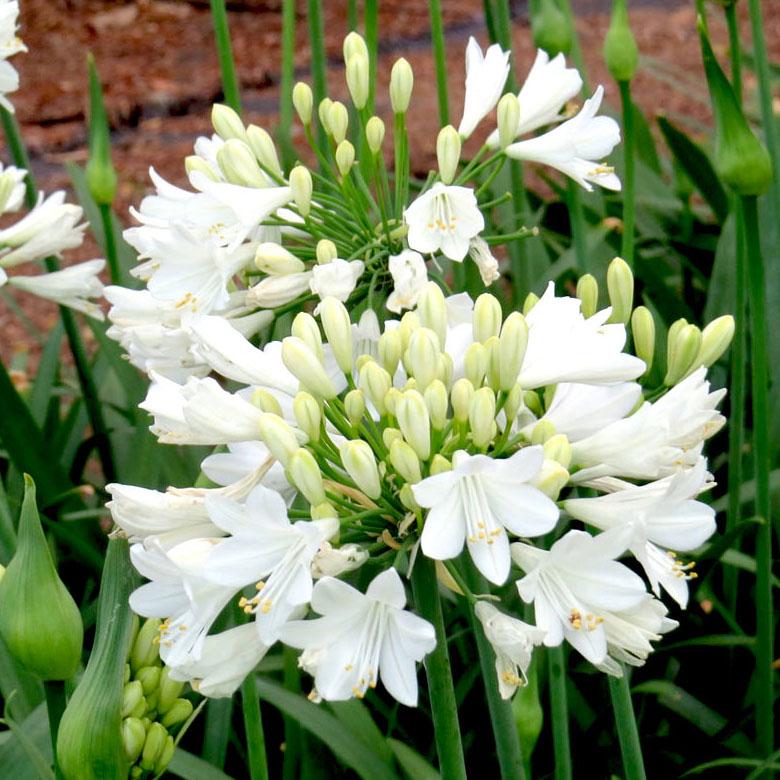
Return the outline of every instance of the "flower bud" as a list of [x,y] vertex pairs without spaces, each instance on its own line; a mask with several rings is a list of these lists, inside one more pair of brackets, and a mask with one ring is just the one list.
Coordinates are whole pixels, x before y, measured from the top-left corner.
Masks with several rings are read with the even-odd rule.
[[324,361],[324,354],[320,329],[315,319],[311,315],[306,312],[299,312],[294,319],[291,328],[291,335],[295,336],[301,339],[317,357],[321,362]]
[[280,417],[271,413],[262,413],[259,422],[259,436],[262,442],[267,446],[271,453],[283,466],[287,465],[292,455],[300,446],[292,428]]
[[313,108],[313,94],[309,85],[304,82],[297,82],[293,88],[292,97],[292,101],[295,109],[303,125],[307,128],[311,123],[312,114]]
[[441,455],[437,453],[431,460],[430,471],[431,476],[453,470],[451,462]]
[[615,257],[609,265],[607,272],[607,286],[612,312],[609,319],[609,323],[628,323],[633,306],[634,288],[634,278],[630,267],[621,257]]
[[367,144],[372,154],[377,155],[381,150],[385,135],[385,125],[381,118],[377,116],[373,116],[366,122],[365,132]]
[[338,512],[328,500],[317,505],[310,508],[310,513],[312,520],[321,520],[333,518],[338,518]]
[[307,268],[303,262],[279,244],[274,242],[266,242],[259,245],[255,254],[255,264],[257,268],[267,274],[280,275],[303,272]]
[[297,207],[300,214],[305,218],[310,213],[313,184],[310,171],[304,165],[296,165],[290,173],[289,182],[292,191],[293,199]]
[[545,458],[558,463],[565,469],[568,469],[571,463],[572,455],[572,448],[567,436],[563,434],[554,434],[545,441],[543,446]]
[[340,448],[341,460],[344,468],[361,491],[371,499],[377,499],[381,494],[381,484],[376,459],[372,450],[368,443],[362,440],[346,441]]
[[163,726],[170,728],[184,722],[189,718],[193,711],[193,705],[188,699],[182,698],[177,698],[172,705],[166,712],[161,721]]
[[280,276],[270,276],[263,279],[247,291],[246,301],[247,305],[259,306],[265,308],[275,308],[290,302],[302,294],[310,290],[311,271],[299,273],[287,274]]
[[420,461],[416,452],[408,443],[400,439],[396,439],[390,446],[389,455],[389,460],[393,467],[404,480],[408,483],[415,484],[422,479]]
[[304,387],[316,397],[323,399],[333,399],[337,393],[321,362],[304,341],[296,337],[286,337],[282,343],[282,359],[285,366],[301,383]]
[[308,501],[313,505],[320,504],[326,500],[321,471],[312,454],[306,449],[300,448],[290,457],[287,467],[290,478],[293,483]]
[[337,145],[345,140],[348,127],[348,111],[345,105],[339,101],[333,101],[328,112],[328,128],[331,135]]
[[477,298],[474,306],[473,319],[473,336],[475,341],[483,343],[493,336],[498,336],[503,318],[500,303],[494,296],[488,293],[484,293]]
[[373,360],[366,363],[360,370],[358,376],[358,383],[360,388],[378,411],[380,415],[386,414],[385,398],[392,385],[392,381],[390,375],[380,366]]
[[507,392],[511,390],[516,383],[524,358],[528,340],[528,326],[524,316],[518,312],[513,312],[506,319],[502,327],[499,342],[499,385],[500,389]]
[[326,133],[330,135],[330,124],[329,122],[330,112],[333,102],[330,98],[326,97],[320,101],[318,108],[318,115],[322,126]]
[[638,50],[635,38],[630,28],[626,0],[613,0],[612,14],[609,28],[605,38],[603,50],[604,60],[611,75],[618,82],[628,82],[632,80],[636,72],[638,64]]
[[307,436],[310,440],[315,442],[319,441],[322,415],[320,406],[313,396],[307,392],[301,391],[295,397],[293,401],[293,412],[297,425]]
[[157,689],[160,679],[161,667],[157,666],[150,666],[139,669],[136,675],[136,679],[141,683],[144,695],[147,696]]
[[146,739],[146,730],[141,720],[137,718],[125,718],[121,723],[122,741],[125,753],[130,764],[133,764],[141,753]]
[[648,308],[644,306],[639,306],[633,312],[631,318],[631,323],[635,354],[646,363],[646,373],[651,369],[653,363],[656,335],[654,319],[652,314]]
[[322,239],[317,242],[316,249],[317,264],[324,265],[338,258],[338,251],[334,242],[328,239]]
[[520,384],[516,383],[508,394],[503,409],[508,422],[511,423],[515,418],[523,405],[524,399],[524,390]]
[[523,403],[528,410],[536,417],[541,417],[544,413],[539,396],[535,391],[524,391],[523,396]]
[[709,323],[703,330],[700,349],[692,367],[696,368],[703,366],[708,368],[716,362],[726,351],[730,345],[734,335],[735,325],[734,318],[730,315],[723,315]]
[[377,344],[379,362],[386,371],[392,376],[395,374],[401,356],[402,348],[400,335],[397,330],[386,331],[380,337]]
[[243,186],[260,188],[266,186],[266,181],[258,166],[253,152],[245,142],[237,139],[230,139],[216,152],[217,162],[226,179],[231,183]]
[[327,339],[332,349],[336,361],[340,369],[346,374],[351,374],[353,366],[353,348],[352,329],[349,314],[343,303],[334,297],[330,296],[323,299],[319,307],[319,315]]
[[536,11],[531,18],[531,28],[534,46],[547,52],[551,59],[560,53],[568,54],[571,49],[573,40],[573,32],[571,22],[559,7],[555,0],[539,0],[536,7]]
[[444,184],[451,184],[455,176],[460,159],[461,149],[461,139],[456,129],[452,125],[448,125],[441,129],[438,135],[436,147],[440,178]]
[[251,398],[251,402],[254,406],[262,411],[274,414],[280,417],[283,416],[281,406],[277,398],[267,390],[260,388],[256,388],[253,392]]
[[416,500],[410,483],[405,483],[399,491],[398,496],[403,506],[411,512],[416,512],[420,510],[420,507]]
[[665,385],[672,386],[678,383],[687,374],[698,354],[702,340],[702,333],[696,325],[686,324],[674,332],[670,327],[667,354],[667,373],[663,380]]
[[246,132],[242,121],[239,116],[233,109],[226,105],[222,104],[214,104],[212,108],[211,119],[212,125],[217,135],[225,141],[232,139],[238,139],[246,142]]
[[391,71],[390,90],[390,97],[392,109],[394,114],[404,114],[408,109],[411,97],[414,81],[412,69],[407,60],[403,58],[399,58],[394,64]]
[[247,129],[247,139],[249,146],[256,158],[264,168],[279,179],[283,178],[283,172],[278,157],[274,142],[270,134],[264,129],[255,125],[250,125]]
[[448,400],[448,394],[444,383],[438,379],[434,379],[424,391],[424,400],[429,413],[432,427],[436,430],[442,430],[445,426],[447,422]]
[[364,415],[366,408],[365,397],[361,389],[354,389],[347,393],[344,400],[344,405],[347,416],[352,426],[358,426]]
[[185,171],[188,176],[195,172],[201,173],[212,181],[219,181],[220,179],[211,166],[202,158],[196,155],[190,155],[185,158]]
[[389,450],[395,440],[403,440],[403,436],[400,430],[392,427],[388,427],[383,430],[382,435],[383,442],[386,448]]
[[496,402],[495,394],[490,388],[484,387],[475,392],[469,408],[469,424],[471,429],[473,445],[479,448],[486,448],[490,443],[494,435],[495,424]]
[[315,555],[311,565],[312,576],[316,579],[326,576],[337,577],[341,574],[358,569],[368,558],[370,553],[355,544],[345,544],[338,548],[333,548],[328,541],[322,543],[319,550]]
[[83,626],[79,609],[59,577],[43,532],[35,501],[35,484],[30,476],[24,475],[24,495],[18,529],[17,548],[0,583],[0,634],[12,656],[25,668],[43,680],[66,680],[74,675],[80,662],[83,637]]
[[474,385],[466,378],[461,378],[454,383],[451,392],[451,400],[454,416],[457,421],[462,423],[468,420],[471,401],[474,395],[475,391]]
[[422,327],[415,330],[411,335],[408,348],[404,356],[404,361],[410,374],[415,378],[419,390],[423,390],[437,377],[438,365],[438,360],[440,353],[438,338],[434,332],[428,328]]
[[389,415],[396,417],[398,405],[402,396],[402,392],[393,386],[386,394],[384,398],[384,407]]
[[466,350],[463,361],[464,372],[464,376],[471,382],[474,387],[481,387],[487,370],[489,355],[483,344],[474,341]]
[[85,172],[87,184],[91,195],[98,204],[109,205],[113,202],[117,187],[117,175],[111,160],[110,132],[104,104],[102,88],[92,55],[88,54],[88,71],[90,106],[89,115],[89,156]]
[[416,311],[423,326],[432,330],[438,338],[439,347],[443,348],[446,341],[448,318],[445,297],[440,287],[434,282],[428,282],[423,288],[418,298]]
[[150,666],[159,661],[158,641],[161,621],[157,618],[147,618],[141,625],[133,644],[130,656],[130,668],[137,673],[141,668]]
[[497,122],[499,137],[499,146],[503,149],[513,142],[517,135],[517,131],[520,123],[520,113],[521,109],[517,96],[512,93],[506,93],[499,101],[497,107]]
[[165,749],[165,745],[169,736],[167,731],[161,723],[153,722],[147,734],[140,762],[140,766],[144,769],[150,772],[154,770]]
[[159,692],[158,711],[163,714],[166,713],[183,691],[185,683],[181,681],[175,680],[170,677],[170,671],[168,667],[164,667],[161,673]]
[[142,683],[138,680],[134,680],[124,685],[121,712],[121,717],[127,717],[137,709],[139,703],[143,701],[144,695]]
[[369,91],[369,60],[366,54],[356,52],[351,55],[346,63],[346,79],[351,98],[353,103],[358,110],[363,109],[368,101]]
[[347,140],[343,140],[338,144],[335,155],[336,164],[342,178],[348,176],[352,169],[355,162],[355,149],[351,142]]
[[397,331],[401,340],[402,348],[402,354],[407,349],[411,333],[416,329],[420,327],[420,322],[419,317],[416,312],[409,311],[402,316],[400,324]]
[[498,392],[500,388],[500,340],[497,336],[492,336],[484,342],[484,345],[488,359],[486,375],[486,383],[492,388],[494,392]]
[[555,425],[549,420],[540,420],[534,427],[531,434],[531,444],[536,445],[543,444],[556,434]]
[[397,404],[396,415],[400,428],[406,440],[422,460],[427,460],[430,455],[430,421],[428,411],[422,395],[416,390],[405,391]]
[[569,481],[570,475],[568,471],[559,463],[553,460],[546,459],[537,475],[529,483],[553,500],[557,500],[560,492]]
[[598,305],[598,283],[592,274],[585,274],[577,281],[576,292],[576,296],[581,300],[581,312],[585,318],[589,318],[597,311]]

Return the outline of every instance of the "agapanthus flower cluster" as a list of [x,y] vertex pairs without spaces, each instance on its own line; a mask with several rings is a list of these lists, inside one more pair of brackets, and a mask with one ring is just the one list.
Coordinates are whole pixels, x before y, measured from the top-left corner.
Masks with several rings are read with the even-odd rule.
[[[193,313],[189,328],[193,351],[215,376],[191,376],[182,384],[154,372],[144,407],[154,418],[152,429],[162,443],[212,445],[219,448],[201,464],[213,487],[171,488],[164,492],[110,484],[112,518],[132,542],[132,562],[149,581],[133,594],[130,605],[141,615],[161,618],[160,653],[172,676],[189,680],[207,696],[228,696],[277,641],[302,650],[298,663],[313,676],[312,699],[359,698],[379,683],[402,704],[417,703],[416,664],[436,646],[434,627],[408,607],[404,581],[425,558],[435,560],[441,586],[468,600],[495,651],[500,692],[507,698],[523,683],[535,646],[569,643],[601,671],[620,676],[623,664],[642,665],[659,639],[676,625],[660,597],[665,592],[684,608],[694,564],[677,556],[698,549],[715,531],[714,511],[698,497],[713,484],[701,446],[725,421],[716,408],[725,391],[711,391],[706,369],[728,346],[734,323],[726,317],[700,330],[680,320],[670,335],[666,376],[659,388],[646,385],[655,341],[647,308],[631,309],[633,279],[625,263],[617,259],[609,269],[610,307],[597,310],[598,289],[592,276],[581,279],[579,297],[557,296],[551,282],[541,299],[530,295],[523,310],[504,315],[495,296],[445,295],[435,282],[426,282],[412,311],[382,322],[371,308],[350,311],[334,296],[322,298],[317,315],[297,313],[289,336],[257,348],[221,315]],[[224,611],[250,622],[213,634],[214,622]],[[625,351],[629,316],[638,357]],[[520,619],[521,601],[533,606],[533,623]]]
[[[189,323],[191,314],[219,316],[247,338],[263,330],[279,315],[334,297],[353,306],[370,299],[371,305],[397,314],[414,307],[431,274],[447,273],[452,263],[474,262],[486,287],[499,279],[499,264],[492,247],[534,234],[535,229],[496,226],[496,208],[508,198],[491,191],[490,184],[508,159],[538,162],[556,168],[590,190],[593,183],[616,190],[621,184],[605,160],[619,140],[619,127],[612,118],[596,116],[604,92],[601,86],[574,116],[568,105],[581,89],[582,80],[560,55],[551,60],[540,50],[519,94],[503,94],[509,71],[509,53],[494,44],[484,53],[473,38],[467,46],[465,103],[459,128],[443,127],[437,137],[438,170],[416,179],[410,170],[406,116],[410,108],[414,77],[409,63],[400,58],[393,66],[389,90],[393,119],[394,166],[389,171],[385,159],[385,123],[374,111],[366,42],[355,32],[344,40],[345,75],[353,108],[326,97],[315,107],[311,88],[303,82],[296,84],[291,97],[317,163],[311,167],[299,162],[285,169],[269,132],[256,125],[248,125],[229,107],[215,104],[212,114],[215,135],[199,138],[185,164],[190,189],[175,187],[150,170],[156,193],[145,198],[134,215],[139,224],[124,233],[142,260],[133,273],[147,285],[141,292],[111,286],[105,293],[111,304],[112,336],[121,342],[134,365],[178,381],[210,372],[208,362],[196,358]],[[495,108],[498,125],[474,157],[462,161],[461,145]],[[549,131],[524,141],[518,138],[552,125]]]
[[0,105],[11,112],[15,111],[13,105],[6,95],[17,90],[19,85],[19,78],[18,73],[14,67],[8,60],[11,56],[28,50],[17,34],[18,26],[19,5],[17,0],[0,0]]

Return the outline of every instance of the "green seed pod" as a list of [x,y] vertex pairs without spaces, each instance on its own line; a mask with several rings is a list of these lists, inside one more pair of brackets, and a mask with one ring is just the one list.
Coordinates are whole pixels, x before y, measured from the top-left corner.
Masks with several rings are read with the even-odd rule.
[[638,62],[638,50],[636,41],[630,27],[626,0],[613,0],[611,22],[605,40],[603,50],[604,60],[611,75],[618,82],[630,82],[636,73]]
[[43,532],[35,501],[35,485],[30,475],[25,475],[24,497],[19,524],[17,549],[0,583],[0,633],[10,652],[20,664],[43,680],[66,680],[74,675],[80,662],[83,639],[83,626],[79,609],[59,578]]
[[545,50],[551,58],[560,53],[568,54],[571,50],[573,39],[572,25],[567,17],[560,9],[555,0],[537,0],[531,18],[531,30],[535,47]]

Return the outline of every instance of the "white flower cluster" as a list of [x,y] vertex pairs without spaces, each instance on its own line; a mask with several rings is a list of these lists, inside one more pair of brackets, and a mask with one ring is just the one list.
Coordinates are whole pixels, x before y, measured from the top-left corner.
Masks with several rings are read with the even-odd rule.
[[6,95],[17,90],[19,85],[19,77],[17,71],[7,59],[20,52],[26,52],[27,48],[17,35],[18,25],[19,5],[17,0],[0,0],[0,105],[11,112],[15,111],[13,105],[8,99]]
[[[467,44],[465,105],[459,129],[443,127],[437,141],[439,172],[432,171],[425,182],[410,182],[405,120],[413,87],[412,69],[403,58],[394,64],[389,92],[397,126],[394,135],[396,170],[387,172],[383,150],[385,122],[370,113],[368,51],[362,38],[353,32],[343,41],[347,83],[360,125],[349,128],[349,111],[343,103],[325,97],[315,111],[327,143],[315,142],[313,94],[307,84],[297,83],[292,98],[320,167],[316,173],[299,163],[285,172],[269,132],[255,125],[246,126],[228,106],[213,106],[214,136],[199,138],[185,164],[191,189],[180,189],[150,170],[155,190],[133,213],[140,225],[125,231],[125,238],[139,253],[141,261],[133,273],[147,284],[142,292],[109,286],[111,336],[120,341],[134,365],[178,381],[209,373],[208,362],[198,355],[190,324],[193,313],[219,316],[247,338],[267,327],[281,312],[301,310],[307,301],[333,297],[354,306],[368,298],[396,313],[413,308],[428,279],[427,263],[475,261],[486,287],[499,278],[499,264],[490,247],[518,236],[483,235],[491,217],[491,201],[470,185],[479,170],[496,174],[507,158],[540,162],[562,171],[590,189],[592,182],[616,190],[620,185],[612,170],[601,162],[619,141],[618,123],[608,117],[595,117],[604,90],[600,87],[577,115],[568,119],[560,112],[581,88],[582,80],[560,55],[551,61],[541,50],[519,94],[502,95],[509,70],[508,53],[493,44],[484,55],[474,38]],[[498,105],[498,126],[475,158],[461,168],[461,142]],[[558,123],[553,130],[530,140],[516,141],[518,136]]]
[[[656,640],[675,626],[659,597],[663,588],[684,608],[692,566],[675,555],[696,550],[715,530],[714,511],[697,498],[711,483],[701,446],[725,421],[716,408],[724,391],[711,392],[705,369],[728,345],[728,337],[712,348],[712,332],[681,362],[681,382],[647,392],[636,380],[646,374],[646,362],[625,351],[626,326],[610,320],[611,308],[588,311],[578,298],[556,296],[551,283],[543,296],[505,318],[493,296],[446,296],[430,281],[419,294],[416,309],[383,324],[369,308],[353,323],[344,304],[332,296],[320,301],[319,320],[299,312],[288,338],[256,348],[224,316],[192,313],[188,331],[194,353],[210,372],[241,386],[233,391],[213,377],[191,376],[181,384],[155,372],[143,407],[155,417],[152,429],[161,442],[220,446],[201,466],[215,487],[156,490],[113,484],[109,506],[117,526],[133,541],[132,562],[149,581],[132,595],[132,608],[142,615],[162,618],[161,656],[175,677],[192,680],[206,696],[229,696],[277,640],[302,650],[300,665],[314,676],[313,699],[361,697],[379,681],[402,704],[417,702],[416,664],[436,645],[434,626],[407,609],[402,577],[424,558],[436,560],[442,583],[467,597],[494,648],[501,693],[507,698],[521,685],[535,645],[569,643],[601,670],[620,676],[623,663],[642,665]],[[514,578],[518,597],[533,606],[535,626],[510,615],[519,600],[510,593],[503,609],[478,596],[490,587],[481,578],[498,587]],[[227,608],[253,621],[212,635],[214,620]],[[359,568],[371,560],[371,576]]]

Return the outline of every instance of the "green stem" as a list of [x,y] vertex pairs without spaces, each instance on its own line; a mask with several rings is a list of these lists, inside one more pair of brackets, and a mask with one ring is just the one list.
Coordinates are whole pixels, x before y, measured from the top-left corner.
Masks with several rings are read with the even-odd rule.
[[24,168],[27,172],[25,179],[25,205],[29,208],[33,208],[37,203],[38,195],[33,175],[31,169],[30,159],[22,138],[15,116],[4,107],[0,107],[0,118],[12,160],[17,167]]
[[295,14],[296,8],[295,0],[283,0],[282,7],[282,64],[280,86],[280,92],[279,123],[277,129],[277,137],[280,145],[284,167],[291,167],[295,160],[295,152],[292,140],[291,131],[293,120],[294,109],[292,101],[292,93],[294,85],[295,67],[294,59],[296,42],[295,38],[296,18]]
[[622,678],[617,678],[612,676],[608,677],[610,694],[620,746],[626,780],[645,780],[646,776],[637,726],[631,696],[627,671],[624,667]]
[[378,0],[365,0],[364,9],[364,27],[366,44],[369,54],[369,95],[367,105],[367,109],[370,115],[374,113],[376,82],[378,47]]
[[755,196],[745,196],[740,199],[745,221],[745,235],[747,248],[748,288],[751,334],[753,447],[755,464],[756,512],[761,522],[757,535],[756,566],[756,592],[755,601],[757,613],[756,682],[756,724],[759,755],[768,757],[774,748],[773,715],[773,648],[772,547],[771,497],[769,483],[771,457],[768,433],[771,425],[768,398],[768,346],[765,273],[760,244],[761,230],[758,219],[757,200]]
[[[322,9],[321,0],[308,0],[308,20],[311,56],[312,86],[314,101],[314,111],[316,112],[321,101],[325,98],[327,90],[326,71],[327,67],[322,18]],[[322,124],[318,122],[318,146],[323,149],[328,148],[327,134]]]
[[124,277],[120,262],[112,215],[112,209],[110,204],[101,203],[99,206],[100,216],[104,234],[104,244],[106,259],[108,263],[111,283],[115,285],[126,285],[127,281]]
[[572,767],[570,747],[568,707],[566,685],[566,671],[563,648],[562,646],[547,648],[549,688],[550,695],[555,766],[555,780],[572,780]]
[[731,66],[731,74],[732,84],[737,101],[741,106],[742,102],[742,76],[741,51],[738,22],[736,14],[736,2],[731,2],[724,7],[727,24],[729,37],[729,54]]
[[450,780],[465,780],[466,774],[460,731],[443,615],[439,596],[434,561],[418,554],[412,571],[412,584],[416,608],[420,615],[433,624],[436,635],[436,647],[426,658],[425,665],[441,776]]
[[635,158],[634,109],[631,96],[630,82],[626,81],[619,82],[621,100],[623,124],[624,159],[623,200],[623,225],[621,253],[624,260],[630,267],[634,268],[635,218]]
[[582,204],[582,194],[579,186],[574,180],[569,180],[567,190],[567,202],[570,220],[573,246],[578,267],[583,274],[589,270],[586,236],[586,227]]
[[400,220],[408,198],[409,184],[409,166],[408,137],[405,118],[405,114],[399,113],[394,115],[394,154],[395,164],[394,168],[395,182],[395,217]]
[[57,762],[57,736],[61,719],[66,707],[66,703],[65,683],[62,681],[44,681],[44,690],[49,722],[49,727],[53,753],[53,759],[55,772],[55,776],[58,780],[63,777],[62,773]]
[[434,52],[440,125],[443,127],[449,124],[449,113],[447,79],[447,66],[442,13],[440,0],[429,0],[429,10],[431,29],[431,34]]
[[215,35],[215,39],[220,68],[225,103],[239,113],[241,112],[240,93],[232,51],[225,0],[210,0],[211,12]]
[[265,737],[261,717],[260,706],[256,686],[254,673],[250,673],[241,685],[242,708],[246,738],[250,780],[268,780],[268,772],[265,743]]
[[576,19],[569,0],[558,0],[559,7],[567,17],[572,33],[572,40],[571,59],[582,78],[583,84],[582,89],[582,93],[586,98],[590,92],[586,69],[576,25]]

